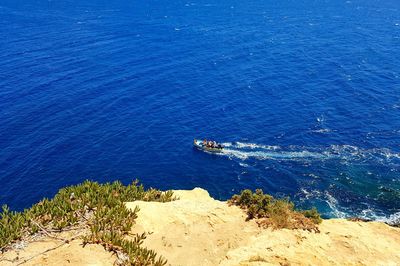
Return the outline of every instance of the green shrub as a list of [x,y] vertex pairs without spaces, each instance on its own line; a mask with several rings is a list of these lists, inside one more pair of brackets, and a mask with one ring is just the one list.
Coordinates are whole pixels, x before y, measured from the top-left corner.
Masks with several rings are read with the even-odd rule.
[[303,215],[307,218],[311,219],[315,224],[318,224],[322,222],[322,220],[318,211],[314,206],[312,209],[308,210],[301,211]]
[[64,228],[86,222],[90,228],[90,234],[84,237],[84,244],[91,243],[101,244],[111,251],[122,251],[128,255],[130,265],[165,265],[166,261],[157,257],[156,252],[140,247],[146,235],[135,235],[132,241],[125,239],[134,223],[137,217],[138,207],[132,212],[125,207],[124,202],[139,200],[165,202],[175,200],[172,191],[163,192],[153,189],[146,190],[136,181],[126,187],[118,181],[112,183],[100,184],[96,182],[87,181],[75,186],[70,186],[62,189],[51,199],[45,199],[22,212],[11,212],[7,206],[3,206],[0,216],[0,251],[4,251],[7,246],[14,241],[22,238],[26,235],[36,233],[43,228],[60,231]]
[[310,210],[300,211],[295,210],[294,205],[288,198],[280,199],[276,199],[270,195],[266,194],[265,195],[261,189],[256,189],[255,193],[247,189],[242,191],[240,195],[234,195],[229,201],[230,204],[238,206],[246,210],[247,215],[247,219],[258,219],[258,224],[261,225],[276,228],[303,229],[313,231],[318,231],[317,224],[319,224],[322,220],[318,211],[314,208]]

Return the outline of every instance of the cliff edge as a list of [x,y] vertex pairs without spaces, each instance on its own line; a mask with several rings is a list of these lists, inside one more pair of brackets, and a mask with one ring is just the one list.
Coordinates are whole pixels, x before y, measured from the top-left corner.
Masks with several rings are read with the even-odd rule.
[[[168,260],[168,265],[333,265],[400,265],[400,228],[395,228],[379,222],[357,222],[340,219],[324,220],[319,226],[320,233],[298,230],[281,229],[277,230],[260,228],[254,220],[246,221],[246,213],[236,206],[230,206],[225,202],[214,200],[205,190],[197,188],[190,191],[173,191],[179,200],[164,203],[138,201],[125,203],[132,211],[137,205],[140,209],[136,223],[132,228],[132,233],[148,233],[143,245],[154,250]],[[0,255],[0,265],[112,265],[118,257],[106,251],[100,245],[87,245],[83,247],[79,236],[82,232],[64,232],[57,235],[45,236],[39,239],[34,239]],[[72,236],[73,240],[66,242],[61,240]]]

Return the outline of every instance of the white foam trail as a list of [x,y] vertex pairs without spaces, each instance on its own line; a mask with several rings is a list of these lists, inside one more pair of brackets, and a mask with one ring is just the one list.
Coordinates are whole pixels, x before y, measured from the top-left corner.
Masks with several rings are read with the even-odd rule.
[[279,152],[254,151],[248,151],[228,149],[224,149],[221,154],[234,157],[244,160],[249,158],[253,158],[261,160],[273,159],[288,160],[293,160],[301,158],[305,159],[309,158],[318,159],[324,159],[326,156],[322,154],[307,151],[293,152],[287,152],[283,151]]
[[249,156],[248,152],[243,152],[235,150],[225,149],[223,149],[221,153],[218,153],[218,155],[227,155],[229,157],[233,157],[238,158],[244,160],[248,159],[249,157]]
[[261,160],[275,159],[278,160],[286,160],[309,159],[324,159],[328,156],[326,154],[304,150],[300,151],[282,151],[280,146],[262,145],[254,143],[234,142],[235,143],[228,142],[222,144],[225,148],[220,155],[225,155],[231,158],[233,157],[243,160],[250,158]]
[[275,150],[277,150],[281,148],[278,146],[263,145],[252,143],[250,143],[236,142],[236,146],[235,144],[234,147],[239,148],[243,148],[258,149]]
[[400,153],[396,153],[388,149],[384,148],[364,149],[349,145],[332,145],[328,147],[315,148],[311,148],[300,146],[290,146],[283,148],[279,146],[263,145],[254,143],[236,142],[227,142],[221,143],[225,148],[216,155],[228,157],[231,160],[235,159],[245,160],[249,159],[262,160],[297,161],[302,161],[306,162],[315,161],[338,160],[343,164],[360,163],[371,162],[388,165],[389,163],[393,166],[397,167],[400,163]]
[[253,158],[261,160],[273,159],[284,160],[315,159],[317,160],[334,159],[341,159],[344,163],[357,161],[360,162],[371,160],[376,162],[385,163],[394,160],[400,159],[400,153],[396,153],[388,149],[384,148],[364,149],[349,145],[332,145],[326,148],[316,148],[312,149],[300,146],[289,146],[285,151],[281,146],[263,145],[254,143],[238,142],[227,142],[222,144],[225,148],[221,154],[229,156],[231,158],[238,158],[244,160],[249,158]]
[[232,145],[232,143],[231,142],[227,142],[225,143],[220,143],[225,147],[231,147]]
[[349,145],[333,145],[325,152],[330,154],[335,155],[341,159],[354,160],[373,160],[382,162],[386,162],[395,159],[400,159],[400,153],[396,153],[386,148],[382,148],[364,149]]

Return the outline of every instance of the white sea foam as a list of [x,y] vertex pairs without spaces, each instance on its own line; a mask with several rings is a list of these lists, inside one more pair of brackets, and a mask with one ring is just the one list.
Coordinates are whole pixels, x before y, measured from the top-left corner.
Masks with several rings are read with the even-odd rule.
[[319,176],[311,173],[310,175],[309,173],[309,176],[316,179],[321,178]]
[[326,202],[329,206],[332,211],[331,211],[334,217],[341,218],[346,218],[347,216],[345,212],[339,210],[338,205],[339,205],[337,199],[332,196],[329,192],[325,192]]
[[312,132],[319,133],[327,133],[331,132],[331,130],[327,128],[324,128],[320,129],[312,130]]
[[380,220],[381,221],[382,221],[391,225],[400,225],[400,212],[396,212],[398,213],[395,213],[389,216],[390,217],[385,217]]
[[321,198],[323,194],[320,190],[315,189],[311,190],[307,190],[306,188],[300,188],[301,194],[301,200],[317,199],[321,199]]
[[388,216],[381,215],[377,214],[376,213],[375,211],[369,208],[363,210],[359,216],[361,218],[368,219],[376,221],[378,221],[386,223],[390,225],[400,225],[400,212],[397,212]]
[[300,190],[304,196],[305,199],[309,199],[313,196],[312,193],[303,188],[300,189]]
[[397,153],[385,148],[364,149],[349,145],[332,145],[326,152],[335,155],[341,159],[356,160],[371,160],[385,162],[389,160],[396,159],[400,159],[400,153]]
[[240,166],[244,167],[248,167],[250,165],[243,163],[239,163]]
[[324,200],[328,205],[330,209],[329,216],[339,218],[358,217],[364,219],[382,222],[386,223],[390,225],[400,225],[400,212],[396,212],[388,216],[382,215],[379,211],[375,210],[371,207],[368,207],[360,212],[354,213],[350,211],[341,209],[339,201],[327,191],[322,192],[318,190],[307,190],[304,188],[299,188],[302,196],[302,200],[310,200],[317,199]]

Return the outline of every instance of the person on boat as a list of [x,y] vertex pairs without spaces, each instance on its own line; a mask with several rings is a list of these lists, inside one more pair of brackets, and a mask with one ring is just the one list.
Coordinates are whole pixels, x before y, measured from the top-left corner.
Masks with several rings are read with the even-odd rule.
[[210,140],[208,143],[208,147],[211,148],[213,148],[213,142]]
[[206,139],[204,139],[203,142],[203,146],[207,146],[207,142],[208,143]]
[[216,141],[212,141],[214,142],[212,144],[213,148],[217,148],[217,144]]

